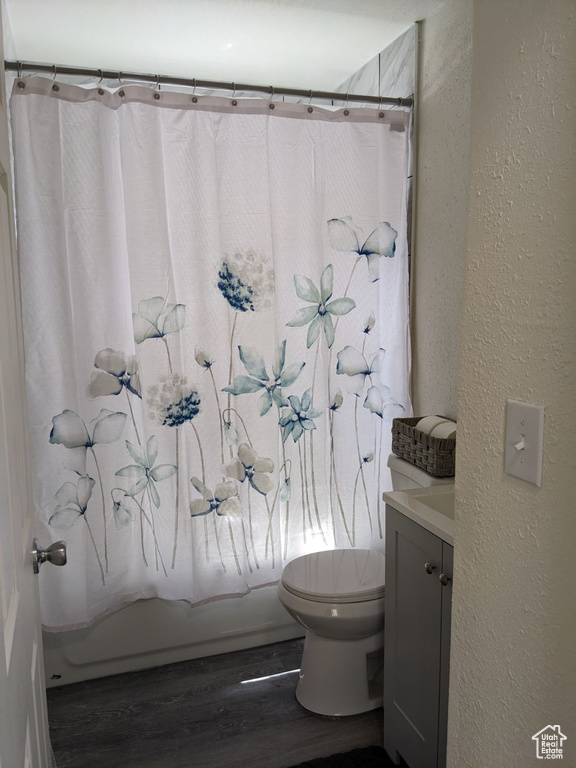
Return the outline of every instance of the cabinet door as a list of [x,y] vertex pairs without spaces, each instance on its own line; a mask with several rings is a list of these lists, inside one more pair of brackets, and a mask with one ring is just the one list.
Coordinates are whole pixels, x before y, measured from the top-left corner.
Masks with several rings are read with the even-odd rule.
[[[432,768],[437,765],[441,639],[441,607],[442,589],[438,578],[442,570],[442,540],[388,506],[386,510],[386,607],[385,630],[384,715],[384,746],[392,759],[397,760],[399,755],[413,768]],[[430,574],[425,568],[428,562],[433,569]]]
[[443,541],[442,552],[442,572],[448,577],[448,582],[441,590],[442,627],[440,661],[440,691],[438,737],[438,767],[441,768],[446,765],[447,726],[448,718],[449,670],[450,654],[451,612],[453,565],[453,547]]

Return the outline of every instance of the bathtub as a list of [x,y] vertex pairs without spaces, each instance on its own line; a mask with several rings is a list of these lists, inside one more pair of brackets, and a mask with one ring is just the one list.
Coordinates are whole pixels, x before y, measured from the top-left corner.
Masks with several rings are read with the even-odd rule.
[[224,653],[304,636],[302,627],[292,620],[278,600],[276,586],[256,589],[244,597],[221,600],[195,607],[181,601],[168,601],[156,599],[138,601],[98,621],[89,627],[65,632],[44,632],[44,654],[47,686],[51,687],[196,658]]

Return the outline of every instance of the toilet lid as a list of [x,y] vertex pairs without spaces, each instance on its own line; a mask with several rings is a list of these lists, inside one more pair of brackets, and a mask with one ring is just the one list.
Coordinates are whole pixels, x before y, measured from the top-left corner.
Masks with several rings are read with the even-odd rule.
[[302,556],[290,562],[284,569],[282,576],[282,583],[287,590],[300,597],[321,602],[359,602],[383,597],[385,592],[385,559],[382,554],[373,550],[353,549],[341,549],[314,553]]

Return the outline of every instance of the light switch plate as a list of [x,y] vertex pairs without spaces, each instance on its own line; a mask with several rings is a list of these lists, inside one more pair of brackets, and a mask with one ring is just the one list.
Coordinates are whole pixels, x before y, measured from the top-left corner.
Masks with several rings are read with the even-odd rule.
[[506,415],[505,458],[505,472],[510,475],[534,484],[541,488],[542,480],[542,471],[544,424],[544,407],[508,399]]

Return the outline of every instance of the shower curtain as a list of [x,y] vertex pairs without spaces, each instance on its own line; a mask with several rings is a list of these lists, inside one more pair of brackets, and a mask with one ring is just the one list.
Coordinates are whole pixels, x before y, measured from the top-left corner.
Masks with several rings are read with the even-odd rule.
[[51,629],[78,628],[137,599],[155,597],[197,603],[237,595],[277,581],[286,562],[304,553],[337,547],[383,548],[383,491],[388,487],[386,465],[392,417],[410,414],[406,209],[408,113],[398,110],[329,110],[310,105],[194,96],[128,84],[115,92],[33,77],[16,80],[11,100],[21,286],[24,320],[31,475],[40,541],[67,540],[69,565],[42,570],[43,624]]

